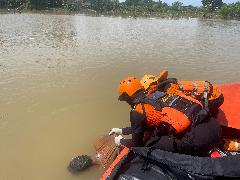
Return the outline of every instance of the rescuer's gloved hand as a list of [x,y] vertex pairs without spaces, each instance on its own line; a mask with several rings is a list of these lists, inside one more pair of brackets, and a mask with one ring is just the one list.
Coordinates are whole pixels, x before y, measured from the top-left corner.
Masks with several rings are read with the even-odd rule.
[[109,135],[114,135],[112,134],[121,135],[122,133],[122,129],[118,128],[112,128],[112,129],[109,133]]
[[121,145],[120,141],[122,141],[120,140],[124,138],[120,135],[118,136],[116,136],[114,140],[116,145],[119,145],[117,146]]

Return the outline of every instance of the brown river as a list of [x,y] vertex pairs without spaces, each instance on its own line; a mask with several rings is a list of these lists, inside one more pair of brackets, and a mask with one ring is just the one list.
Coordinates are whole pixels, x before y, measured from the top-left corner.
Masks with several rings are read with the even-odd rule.
[[184,19],[177,20],[146,18],[93,17],[81,15],[61,15],[19,14],[17,15],[0,15],[0,163],[0,180],[74,180],[81,179],[92,180],[100,178],[100,173],[97,168],[91,168],[80,175],[72,175],[67,170],[67,165],[72,157],[81,154],[94,154],[93,144],[96,138],[107,133],[113,127],[120,127],[129,125],[129,107],[125,104],[117,101],[117,86],[120,80],[124,77],[132,75],[140,77],[145,74],[157,74],[161,68],[167,68],[171,77],[176,77],[180,79],[193,79],[207,80],[217,83],[240,81],[240,21]]

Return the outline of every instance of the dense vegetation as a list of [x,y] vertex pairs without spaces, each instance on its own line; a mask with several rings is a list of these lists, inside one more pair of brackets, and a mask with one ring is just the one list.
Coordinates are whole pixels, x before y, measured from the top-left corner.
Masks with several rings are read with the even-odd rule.
[[0,0],[0,9],[4,9],[13,10],[21,11],[32,10],[63,10],[69,12],[87,12],[97,14],[119,15],[124,16],[149,16],[172,17],[203,17],[208,18],[215,17],[219,17],[231,19],[240,19],[240,2],[229,4],[225,4],[220,0],[202,0],[202,7],[185,6],[179,1],[174,2],[171,6],[159,0],[158,2],[151,0],[127,0],[121,3],[117,0]]

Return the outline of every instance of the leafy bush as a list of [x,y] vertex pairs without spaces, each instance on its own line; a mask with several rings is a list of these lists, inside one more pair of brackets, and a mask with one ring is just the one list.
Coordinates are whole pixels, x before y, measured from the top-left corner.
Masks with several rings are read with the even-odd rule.
[[224,4],[221,8],[219,12],[222,16],[224,18],[233,18],[240,19],[240,2],[236,2],[238,3],[226,4]]

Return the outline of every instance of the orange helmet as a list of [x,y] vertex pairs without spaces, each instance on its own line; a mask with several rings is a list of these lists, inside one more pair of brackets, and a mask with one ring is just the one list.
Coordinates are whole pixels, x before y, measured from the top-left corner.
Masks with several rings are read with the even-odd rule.
[[[123,95],[126,95],[130,97],[134,95],[137,92],[141,90],[144,90],[144,88],[140,82],[136,77],[128,77],[124,79],[120,82],[118,89],[119,95],[119,97]],[[121,100],[120,97],[119,99]]]

